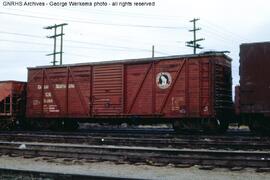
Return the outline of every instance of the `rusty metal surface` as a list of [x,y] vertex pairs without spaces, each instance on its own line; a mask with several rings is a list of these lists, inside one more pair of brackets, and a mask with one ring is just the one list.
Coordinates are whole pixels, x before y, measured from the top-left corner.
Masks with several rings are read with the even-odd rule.
[[25,108],[25,102],[24,104],[26,84],[25,82],[15,81],[1,81],[0,84],[0,116],[16,116],[22,113],[24,113],[23,112]]
[[269,91],[270,85],[270,42],[265,42],[263,43],[258,43],[242,44],[240,47],[240,104],[242,113],[258,113],[263,114],[270,117],[270,95]]
[[[209,54],[211,55],[194,56],[179,58],[172,58],[168,57],[167,59],[142,61],[142,63],[122,63],[122,61],[113,64],[83,65],[79,65],[42,68],[28,68],[28,74],[27,117],[33,118],[37,117],[58,117],[65,118],[70,117],[77,118],[106,117],[131,117],[140,116],[149,118],[158,116],[164,118],[190,118],[211,117],[215,116],[219,107],[230,106],[223,102],[232,91],[229,89],[224,95],[224,91],[216,91],[224,88],[231,88],[231,79],[230,73],[231,63],[231,59],[227,58],[223,55]],[[225,86],[216,85],[216,81]]]

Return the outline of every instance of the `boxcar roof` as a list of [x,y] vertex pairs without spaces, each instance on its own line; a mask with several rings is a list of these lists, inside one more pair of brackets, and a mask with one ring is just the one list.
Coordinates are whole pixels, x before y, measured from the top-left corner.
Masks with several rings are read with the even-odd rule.
[[4,81],[0,81],[0,83],[27,83],[24,81],[10,80],[2,80]]
[[203,52],[205,53],[195,54],[177,55],[170,56],[166,56],[150,58],[139,58],[133,59],[115,60],[105,61],[93,62],[85,63],[67,64],[54,66],[50,65],[43,66],[29,67],[28,68],[28,69],[32,69],[51,68],[55,68],[73,66],[77,66],[96,65],[100,65],[115,64],[119,63],[126,64],[148,63],[148,62],[157,61],[177,59],[191,58],[206,57],[212,57],[221,56],[231,61],[232,59],[223,52]]
[[268,44],[269,46],[270,42],[270,41],[265,41],[263,42],[255,42],[247,43],[243,43],[239,46],[246,45],[257,45],[258,44],[259,45]]

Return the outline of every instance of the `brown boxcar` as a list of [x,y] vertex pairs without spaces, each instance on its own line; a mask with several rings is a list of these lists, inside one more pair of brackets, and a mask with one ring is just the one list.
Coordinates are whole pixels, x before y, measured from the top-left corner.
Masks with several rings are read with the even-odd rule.
[[25,100],[26,84],[25,82],[13,81],[0,81],[0,129],[6,129],[10,128],[15,125],[15,121],[19,118],[24,118],[25,112]]
[[207,53],[209,54],[174,56],[114,61],[58,66],[48,66],[28,68],[27,103],[27,117],[36,121],[42,119],[53,120],[65,120],[70,119],[85,120],[89,122],[99,121],[100,122],[107,121],[112,123],[132,121],[133,122],[155,123],[162,122],[173,122],[176,128],[183,126],[208,124],[214,120],[215,124],[220,125],[220,121],[225,122],[227,113],[232,111],[231,82],[231,59],[222,53]]
[[244,118],[248,120],[249,126],[255,126],[251,128],[259,129],[264,127],[270,129],[270,95],[269,91],[270,85],[270,42],[264,42],[260,43],[254,43],[244,44],[240,45],[240,99],[240,110],[243,115],[247,115]]

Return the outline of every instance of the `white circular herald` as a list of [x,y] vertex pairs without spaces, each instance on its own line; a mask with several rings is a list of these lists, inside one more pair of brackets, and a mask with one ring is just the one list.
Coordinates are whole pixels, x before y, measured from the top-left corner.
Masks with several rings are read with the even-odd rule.
[[157,74],[156,78],[156,82],[157,86],[161,89],[165,89],[169,87],[171,85],[172,79],[170,73],[166,72],[161,72]]

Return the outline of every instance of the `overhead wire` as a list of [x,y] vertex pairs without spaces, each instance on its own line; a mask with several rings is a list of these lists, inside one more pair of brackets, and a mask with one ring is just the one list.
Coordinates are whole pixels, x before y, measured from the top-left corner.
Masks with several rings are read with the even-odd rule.
[[39,50],[41,51],[37,50],[39,51],[33,50],[12,50],[4,49],[0,49],[0,52],[7,53],[19,52],[22,53],[48,53],[48,51],[43,51]]
[[[78,46],[69,45],[65,45],[66,48],[86,49],[88,50],[99,49],[97,50],[103,49],[113,51],[136,51],[147,52],[151,52],[151,49],[145,49],[132,47],[120,46],[116,46],[98,43],[93,43],[80,41],[70,40],[66,40],[67,42],[71,42],[75,43],[84,44],[92,46],[99,46],[99,48],[94,47]],[[22,41],[14,40],[0,39],[0,41],[10,42],[15,43],[20,43],[29,45],[31,44],[45,46],[51,46],[51,44],[45,43],[38,43],[30,41]],[[18,33],[11,33],[3,31],[0,31],[0,33],[5,33],[14,35],[32,37],[32,36],[36,38],[43,38],[40,36],[32,35],[28,34]],[[155,52],[159,54],[166,55],[170,55],[173,53],[166,53],[167,51],[165,52],[156,50]],[[179,46],[179,49],[186,48],[188,47],[183,47]]]
[[[60,8],[56,11],[66,11],[70,12],[70,11],[74,12],[90,14],[96,14],[107,15],[111,16],[112,15],[124,17],[137,17],[145,19],[155,19],[162,20],[160,19],[169,20],[175,20],[180,21],[178,20],[189,22],[185,20],[188,18],[187,17],[173,16],[171,16],[167,14],[162,15],[158,14],[154,14],[136,13],[132,12],[132,13],[129,11],[123,11],[121,12],[117,11],[100,10],[102,9],[96,10],[98,9],[93,9],[90,11],[87,9],[77,7],[73,7],[71,8]],[[27,10],[23,9],[5,8],[6,9],[12,10],[14,11],[29,12],[37,14],[49,15],[46,13],[42,13],[40,12]]]
[[101,25],[110,26],[127,27],[145,28],[150,28],[167,29],[178,29],[176,30],[182,29],[186,29],[186,27],[168,26],[156,26],[152,25],[134,24],[128,24],[112,23],[98,22],[92,21],[86,20],[88,21],[82,20],[75,20],[62,18],[50,17],[38,16],[28,15],[15,13],[5,12],[1,12],[0,10],[0,14],[7,15],[23,17],[39,19],[54,20],[60,20],[64,21],[77,23],[92,24]]
[[15,40],[1,39],[0,40],[1,41],[7,42],[18,43],[22,43],[26,45],[29,44],[39,45],[46,46],[51,46],[51,44],[44,43],[40,43],[28,41],[23,41]]
[[[114,49],[114,47],[119,48],[126,48],[126,46],[118,46],[106,44],[92,42],[78,41],[79,40],[66,39],[65,42],[77,43],[81,44],[85,44],[101,46],[113,47]],[[6,34],[11,35],[22,36],[34,38],[44,39],[45,36],[41,36],[32,34],[28,34],[15,32],[11,32],[3,31],[0,29],[0,34]],[[166,46],[173,44],[171,43],[176,43],[183,42],[185,41],[167,41],[169,42],[165,42],[166,43]],[[153,42],[151,43],[149,42],[145,43],[147,42],[143,43],[144,44],[152,45],[154,44]],[[162,41],[162,44],[159,43],[158,45],[161,45],[164,43],[164,41]],[[125,39],[123,41],[125,42],[129,39]],[[117,40],[119,40],[118,38]]]
[[[136,48],[136,50],[148,52],[149,50],[137,48],[127,47],[110,45],[106,44],[95,43],[78,41],[70,40],[66,40],[64,41],[75,43],[87,44],[88,45],[100,46],[104,48],[104,47],[120,49],[135,50]],[[228,41],[228,43],[231,42],[231,37],[226,36],[226,37],[221,33],[220,33],[210,26],[209,25],[205,25],[208,26],[203,28],[207,30],[205,31],[209,31],[209,34],[208,32],[204,33],[213,36],[217,37],[213,39],[219,39],[218,43],[219,42],[220,44],[220,40],[223,41]],[[25,16],[35,18],[47,18],[52,19],[54,18],[48,17],[43,17],[28,15],[23,15],[11,13],[7,13],[11,15],[21,16]],[[4,32],[7,34],[16,35],[20,35],[28,37],[33,37],[38,38],[42,36],[35,36],[19,33],[14,33]],[[146,27],[165,28],[167,28],[167,26],[151,26],[131,25],[131,27],[135,26]],[[68,46],[66,47],[79,48],[89,48],[87,47],[80,47]],[[130,24],[121,24],[120,27],[121,25],[126,26],[130,26]],[[105,24],[108,25],[120,25],[118,24]],[[82,23],[85,21],[77,21]],[[161,53],[166,54],[168,53],[161,52]],[[97,21],[98,24],[102,24],[104,23],[99,23]],[[0,31],[0,33],[3,33],[3,31]],[[86,21],[89,23],[92,23],[92,22],[90,22]],[[172,28],[176,28],[174,27],[169,27]],[[0,12],[0,14],[2,13],[4,12]],[[97,23],[95,22],[93,22],[94,23]],[[7,14],[6,12],[5,14]],[[75,21],[74,19],[73,21]],[[224,44],[226,44],[225,42]]]
[[[35,13],[35,15],[38,14],[48,15],[48,14],[37,12],[35,12],[27,10],[28,11],[20,9],[6,8],[8,9],[16,11],[19,11]],[[168,39],[164,39],[163,41],[162,39],[162,43],[171,43],[169,44],[173,43],[176,43],[175,39],[174,41],[168,41]],[[127,37],[126,39],[120,38],[121,41],[125,41],[130,40],[130,36],[127,40]],[[62,8],[58,10],[64,10],[69,11],[74,9],[70,9]],[[119,37],[117,37],[117,42],[119,39]],[[184,26],[185,29],[188,29],[186,28],[188,27]],[[119,12],[117,15],[121,15]],[[155,19],[156,17],[158,15],[155,15]],[[179,21],[179,20],[180,19],[176,20]],[[150,43],[151,42],[147,43],[150,44]],[[87,12],[89,12],[88,10]],[[52,15],[51,13],[50,15]],[[111,15],[110,13],[109,15]],[[65,17],[67,17],[66,15]],[[158,19],[160,19],[159,17]],[[146,42],[145,44],[147,44]],[[151,44],[153,44],[152,42]],[[126,17],[126,14],[125,15]],[[144,18],[145,20],[145,17]],[[187,22],[188,24],[188,21]]]
[[[118,50],[120,51],[122,49],[130,50],[143,51],[151,51],[149,50],[140,48],[123,46],[117,46],[104,44],[98,43],[85,42],[81,41],[71,40],[65,40],[65,41],[74,43],[85,44],[92,46],[99,46],[106,49],[107,48],[111,48],[108,50]],[[44,43],[39,43],[28,41],[9,40],[5,39],[0,39],[0,41],[10,42],[17,43],[29,44],[42,45],[46,45],[51,46],[50,44]],[[22,36],[38,38],[42,38],[42,36],[33,35],[29,34],[17,33],[2,31],[0,31],[0,33],[15,35]],[[90,49],[90,47],[76,46],[68,45],[64,46],[70,48],[75,48]],[[157,51],[161,54],[167,55],[168,53],[163,52],[159,51]],[[91,47],[91,49],[101,49],[99,48],[95,48]]]
[[[106,45],[105,46],[111,47],[115,47],[116,46]],[[86,43],[84,42],[75,42],[78,43]],[[18,10],[16,9],[10,9],[13,10]],[[30,36],[28,35],[22,35],[25,36]],[[65,40],[65,41],[69,41],[70,40]],[[91,45],[94,44],[93,42]],[[104,44],[102,45],[103,47],[104,45]],[[11,34],[13,33],[8,33]],[[124,47],[119,47],[122,48]],[[148,44],[150,44],[149,42]],[[153,44],[152,42],[151,44]],[[95,45],[97,45],[96,43]],[[125,46],[124,48],[126,48]],[[32,16],[31,15],[31,17],[32,17]],[[18,35],[18,34],[17,33],[17,35]],[[71,42],[72,41],[70,41],[70,42]],[[171,42],[170,43],[171,45]],[[88,44],[89,44],[89,43],[88,42]],[[118,47],[117,46],[117,48],[118,48]]]
[[246,37],[242,37],[242,36],[236,33],[229,30],[225,27],[223,27],[217,24],[211,22],[211,21],[204,19],[201,20],[204,22],[203,24],[213,29],[215,30],[213,31],[217,31],[224,35],[225,34],[227,34],[227,36],[233,36],[234,40],[236,38],[242,41],[249,41]]
[[4,34],[15,35],[28,37],[37,38],[42,38],[42,36],[41,36],[30,34],[16,33],[12,32],[2,31],[0,29],[0,34]]

